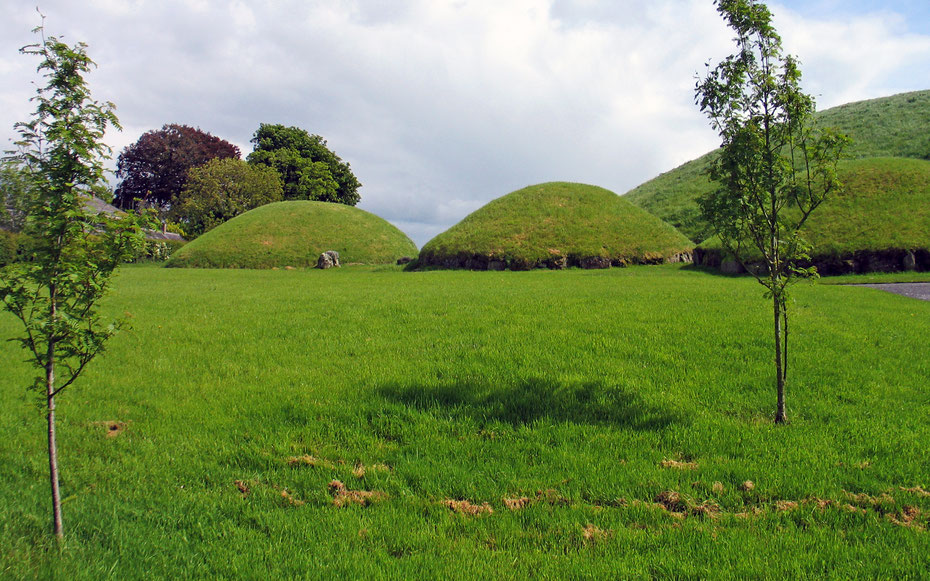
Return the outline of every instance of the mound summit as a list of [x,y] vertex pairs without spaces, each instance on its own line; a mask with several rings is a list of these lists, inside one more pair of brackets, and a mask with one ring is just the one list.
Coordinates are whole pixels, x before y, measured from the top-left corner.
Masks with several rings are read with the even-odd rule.
[[603,268],[616,265],[690,261],[693,244],[670,225],[605,189],[589,185],[561,182],[550,182],[527,187],[493,200],[426,244],[420,252],[417,267],[461,268],[477,270],[525,270],[535,268],[564,268],[571,265],[589,268]]
[[172,256],[167,265],[173,267],[228,268],[248,268],[303,267],[314,266],[320,254],[328,250],[337,250],[343,263],[383,264],[392,263],[402,256],[416,256],[416,246],[404,233],[380,217],[354,207],[341,204],[312,201],[284,201],[261,206],[234,218],[209,231],[180,249]]

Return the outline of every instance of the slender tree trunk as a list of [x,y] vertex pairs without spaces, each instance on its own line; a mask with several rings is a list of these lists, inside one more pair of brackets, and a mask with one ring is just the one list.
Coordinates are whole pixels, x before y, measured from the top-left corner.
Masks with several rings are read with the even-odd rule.
[[[55,398],[54,394],[55,384],[55,353],[56,341],[52,338],[48,342],[46,370],[47,408],[49,473],[52,496],[54,534],[59,539],[63,538],[63,531],[58,469],[55,423]],[[52,289],[52,304],[51,308],[52,320],[54,320],[56,314],[55,293]]]
[[785,399],[784,395],[785,377],[784,354],[782,348],[782,311],[781,297],[773,284],[773,305],[774,321],[775,351],[777,398],[777,407],[775,419],[776,424],[786,423],[787,419],[785,408]]

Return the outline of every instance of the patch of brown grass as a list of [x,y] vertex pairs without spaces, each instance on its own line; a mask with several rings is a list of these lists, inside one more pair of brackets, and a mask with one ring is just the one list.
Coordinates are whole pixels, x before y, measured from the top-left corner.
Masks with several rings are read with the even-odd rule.
[[566,506],[570,504],[570,500],[563,496],[554,489],[548,489],[541,491],[537,491],[536,501],[552,505],[559,505]]
[[797,509],[799,507],[799,503],[795,501],[783,500],[778,500],[775,504],[777,510],[783,512]]
[[847,498],[851,504],[864,508],[870,508],[884,514],[888,512],[896,502],[887,492],[877,496],[872,496],[866,493],[859,493],[857,494],[844,491]]
[[317,458],[308,454],[305,454],[301,456],[292,456],[287,459],[287,463],[291,466],[297,466],[304,465],[316,468],[322,468],[331,469],[335,467],[334,463],[328,460]]
[[886,518],[891,522],[900,526],[923,531],[927,528],[918,522],[922,518],[923,514],[921,510],[917,507],[911,506],[904,506],[899,512],[886,514]]
[[589,523],[582,529],[582,534],[585,544],[593,544],[597,542],[603,541],[611,537],[615,533],[611,530],[605,530]]
[[251,492],[250,488],[246,482],[239,480],[235,480],[234,483],[239,492],[243,498],[248,497]]
[[683,461],[668,459],[664,459],[660,464],[661,467],[666,468],[672,468],[682,470],[695,470],[699,467],[697,462],[691,461]]
[[455,512],[471,516],[479,516],[483,514],[493,514],[493,508],[486,502],[480,505],[474,504],[467,500],[461,500],[445,499],[441,503]]
[[378,491],[354,490],[348,489],[340,480],[332,480],[329,484],[329,488],[330,492],[333,496],[333,504],[338,507],[341,507],[353,504],[357,504],[361,506],[367,506],[373,502],[379,500],[386,498],[385,493]]
[[523,496],[525,497],[513,498],[502,498],[503,502],[506,508],[512,511],[520,510],[528,506],[531,502],[530,498]]
[[930,497],[930,493],[926,490],[919,486],[908,488],[903,487],[899,488],[903,491],[925,497]]
[[357,463],[353,469],[353,475],[358,478],[362,478],[369,472],[390,472],[390,467],[384,464],[375,464],[366,467],[363,463]]
[[299,499],[294,496],[286,489],[282,489],[281,493],[281,497],[285,502],[287,504],[291,506],[301,506],[305,504],[305,501]]
[[745,480],[740,486],[740,490],[745,491],[750,491],[754,490],[755,486],[754,482],[750,480]]
[[666,510],[671,513],[677,513],[683,515],[688,509],[687,503],[677,491],[667,490],[658,494],[654,499],[656,503],[660,505]]

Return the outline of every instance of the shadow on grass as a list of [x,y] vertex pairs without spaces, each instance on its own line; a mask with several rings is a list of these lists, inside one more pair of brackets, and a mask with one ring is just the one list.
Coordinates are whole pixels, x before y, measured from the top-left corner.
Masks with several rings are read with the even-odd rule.
[[581,424],[613,425],[635,430],[659,430],[676,423],[686,423],[686,418],[677,410],[661,408],[646,403],[642,397],[619,386],[610,386],[594,382],[564,384],[545,379],[534,378],[515,384],[493,385],[476,381],[462,381],[437,385],[414,385],[395,383],[382,386],[379,391],[385,399],[418,410],[432,412],[441,411],[443,415],[451,417],[467,417],[479,420],[504,422],[517,426],[540,420]]

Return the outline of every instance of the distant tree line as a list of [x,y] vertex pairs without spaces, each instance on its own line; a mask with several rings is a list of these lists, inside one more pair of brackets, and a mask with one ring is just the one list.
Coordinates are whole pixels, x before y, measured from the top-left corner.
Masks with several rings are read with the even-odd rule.
[[303,129],[276,124],[261,124],[251,140],[255,148],[245,161],[241,160],[239,147],[200,129],[178,124],[166,124],[161,129],[148,131],[119,154],[116,176],[120,181],[114,192],[113,203],[122,208],[154,208],[165,219],[177,222],[189,237],[194,237],[250,209],[279,200],[312,200],[355,205],[360,201],[358,190],[361,186],[348,164],[328,148],[326,140]]

